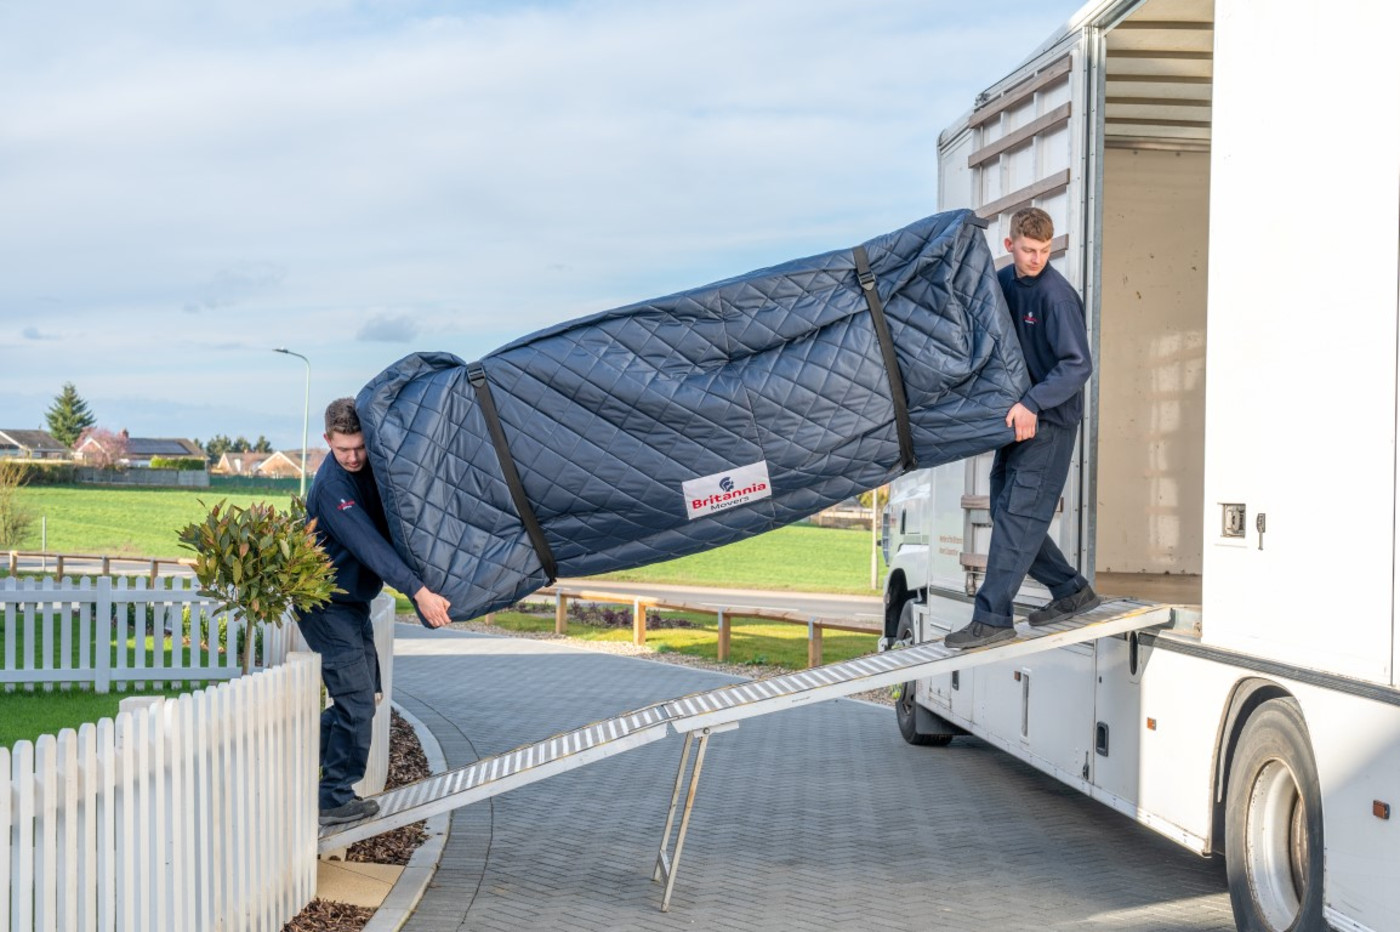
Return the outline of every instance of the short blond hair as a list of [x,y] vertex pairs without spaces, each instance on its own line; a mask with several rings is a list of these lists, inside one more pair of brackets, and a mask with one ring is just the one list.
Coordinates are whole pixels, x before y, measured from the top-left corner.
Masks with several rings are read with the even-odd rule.
[[1040,241],[1048,241],[1054,239],[1054,224],[1048,213],[1039,208],[1027,207],[1016,211],[1011,217],[1009,234],[1011,239],[1024,238]]

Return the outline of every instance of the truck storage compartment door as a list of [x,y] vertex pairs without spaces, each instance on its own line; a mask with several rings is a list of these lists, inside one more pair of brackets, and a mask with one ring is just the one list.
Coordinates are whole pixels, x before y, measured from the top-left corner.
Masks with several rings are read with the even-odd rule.
[[974,723],[987,731],[983,736],[992,743],[1007,749],[1064,779],[1089,778],[1094,730],[1094,643],[1082,643],[1004,663],[993,664],[967,673],[974,682]]

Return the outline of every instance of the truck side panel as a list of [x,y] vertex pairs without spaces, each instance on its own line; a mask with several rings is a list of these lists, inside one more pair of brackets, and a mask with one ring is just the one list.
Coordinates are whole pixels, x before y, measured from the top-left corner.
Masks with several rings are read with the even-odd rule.
[[[1204,556],[1204,641],[1276,660],[1382,683],[1395,683],[1394,624],[1396,485],[1397,224],[1400,205],[1400,63],[1392,45],[1400,16],[1395,5],[1348,0],[1327,4],[1218,3],[1212,156],[1204,526],[1209,529]],[[1244,506],[1243,537],[1222,536],[1224,506]],[[1337,146],[1321,144],[1313,129],[1332,126],[1340,133]]]
[[[1373,929],[1397,928],[1400,917],[1400,803],[1400,706],[1369,700],[1310,685],[1296,684],[1294,689],[1309,727],[1323,798],[1327,906]],[[1376,803],[1391,806],[1389,819],[1378,816]]]

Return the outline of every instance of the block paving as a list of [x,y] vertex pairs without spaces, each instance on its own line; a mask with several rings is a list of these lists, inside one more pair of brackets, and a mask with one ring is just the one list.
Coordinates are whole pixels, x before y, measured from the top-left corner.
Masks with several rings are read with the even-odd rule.
[[[899,737],[891,708],[850,700],[837,700],[745,721],[739,729],[712,737],[669,912],[659,912],[663,886],[650,880],[683,741],[679,735],[455,811],[436,877],[403,928],[408,932],[460,930],[819,930],[1233,930],[1222,862],[1191,853],[975,738],[961,737],[945,748],[911,747]],[[427,725],[453,767],[656,701],[736,681],[725,674],[572,648],[560,643],[399,626],[394,675],[395,699]]]

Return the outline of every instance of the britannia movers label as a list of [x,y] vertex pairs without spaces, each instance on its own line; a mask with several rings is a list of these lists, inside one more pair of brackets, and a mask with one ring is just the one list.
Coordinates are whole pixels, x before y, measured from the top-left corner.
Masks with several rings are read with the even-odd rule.
[[772,491],[766,461],[760,461],[753,464],[742,466],[723,472],[683,482],[682,489],[686,502],[688,518],[692,519],[716,513],[746,503],[771,497]]

